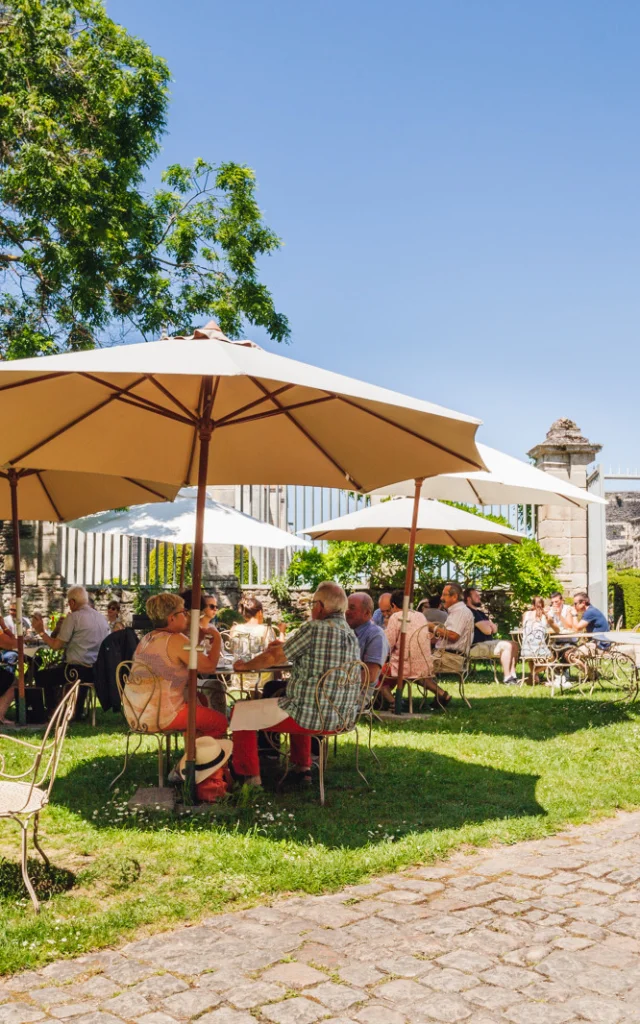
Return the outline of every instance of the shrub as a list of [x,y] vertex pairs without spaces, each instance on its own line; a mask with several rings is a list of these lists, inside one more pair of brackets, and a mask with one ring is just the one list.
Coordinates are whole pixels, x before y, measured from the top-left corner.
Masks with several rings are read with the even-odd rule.
[[614,623],[618,621],[619,617],[623,615],[623,624],[628,628],[634,628],[640,621],[640,569],[615,569],[609,568],[608,577],[609,603],[613,610],[613,617]]

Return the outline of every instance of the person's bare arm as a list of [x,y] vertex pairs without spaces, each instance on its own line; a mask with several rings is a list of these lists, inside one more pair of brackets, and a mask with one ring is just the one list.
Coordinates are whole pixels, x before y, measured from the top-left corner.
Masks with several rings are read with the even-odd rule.
[[247,661],[238,658],[234,664],[234,670],[240,672],[266,669],[277,666],[286,664],[287,660],[283,646],[279,641],[273,641],[266,650],[255,657]]
[[17,640],[10,632],[0,632],[0,649],[14,651],[17,649]]
[[489,636],[493,635],[497,628],[494,623],[489,620],[480,620],[475,623],[476,628],[485,635]]
[[44,623],[42,617],[36,614],[34,614],[32,618],[32,625],[34,629],[38,634],[45,645],[49,646],[53,650],[58,651],[63,649],[67,645],[58,637],[49,636],[44,629]]
[[450,642],[454,643],[460,639],[460,634],[446,628],[446,626],[438,623],[429,623],[430,631],[435,638],[443,638]]
[[[221,647],[221,636],[216,630],[214,633],[207,632],[207,636],[211,641],[208,655],[198,651],[197,670],[203,673],[213,673],[217,671]],[[176,660],[188,665],[189,657],[188,641],[183,634],[176,634],[169,640],[169,649],[171,654]]]
[[[365,662],[366,669],[368,670],[368,682],[370,686],[376,683],[382,666],[376,663]],[[363,678],[363,685],[365,681]],[[364,669],[363,672],[364,675]]]

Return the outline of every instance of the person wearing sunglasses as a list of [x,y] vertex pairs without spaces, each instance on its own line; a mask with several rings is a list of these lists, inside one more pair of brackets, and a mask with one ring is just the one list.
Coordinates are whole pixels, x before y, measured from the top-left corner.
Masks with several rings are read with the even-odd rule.
[[[146,726],[150,731],[186,730],[188,706],[186,696],[189,654],[188,616],[182,596],[169,593],[153,595],[146,603],[146,610],[154,628],[143,637],[135,652],[131,670],[124,692],[123,710],[131,726],[137,728]],[[225,715],[199,703],[196,710],[196,728],[198,733],[220,739],[227,733],[227,721]],[[221,643],[219,634],[214,629],[208,653],[198,653],[197,671],[205,674],[215,672],[218,664]]]
[[[200,607],[200,640],[207,636],[219,635],[216,626],[217,620],[218,602],[216,596],[206,595],[201,592]],[[192,589],[181,591],[180,596],[183,599],[188,617],[192,606]]]

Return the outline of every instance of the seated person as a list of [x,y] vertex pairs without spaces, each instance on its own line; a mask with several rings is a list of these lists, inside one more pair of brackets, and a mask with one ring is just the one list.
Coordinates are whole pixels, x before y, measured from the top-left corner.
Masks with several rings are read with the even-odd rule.
[[[0,724],[11,724],[6,718],[6,713],[13,702],[15,698],[15,683],[13,671],[13,667],[0,667]],[[17,641],[13,633],[3,626],[0,635],[0,651],[15,654],[17,660]]]
[[[189,641],[187,634],[187,615],[182,597],[172,593],[160,593],[149,598],[146,603],[146,610],[154,629],[143,637],[135,651],[131,671],[124,690],[123,710],[132,728],[146,727],[151,731],[186,731],[188,710],[186,689],[188,681]],[[196,711],[196,734],[222,738],[227,732],[227,718],[218,711],[198,704]],[[198,653],[198,672],[216,672],[220,650],[220,637],[216,630],[208,654]]]
[[[270,625],[264,623],[263,607],[261,602],[255,597],[247,597],[241,601],[238,609],[244,620],[242,623],[234,623],[228,633],[232,651],[237,655],[245,655],[249,658],[252,653],[259,653],[267,647],[276,637],[274,630]],[[255,688],[260,681],[266,683],[270,677],[254,674],[244,673],[242,677],[235,674],[232,678],[232,686],[243,690],[251,687]]]
[[107,621],[109,626],[110,632],[118,631],[126,628],[126,625],[121,615],[121,604],[116,600],[111,600],[107,607]]
[[357,715],[363,684],[358,676],[344,685],[346,679],[338,672],[329,676],[319,706],[316,693],[318,682],[327,672],[360,660],[357,639],[345,619],[347,600],[345,592],[339,585],[328,581],[320,584],[313,597],[311,608],[311,621],[306,623],[283,643],[276,640],[262,653],[247,662],[239,660],[234,665],[235,670],[272,668],[291,662],[292,667],[286,693],[278,698],[238,701],[234,706],[230,724],[234,742],[233,765],[235,772],[251,785],[261,786],[257,739],[258,730],[291,733],[291,759],[297,781],[310,782],[311,748],[311,733],[335,730]]
[[349,595],[345,616],[347,622],[354,632],[358,641],[360,653],[360,660],[365,664],[368,671],[368,697],[373,696],[382,666],[387,662],[390,653],[389,644],[384,630],[373,622],[374,605],[372,599],[367,593],[359,591]]
[[[430,638],[426,629],[427,621],[421,612],[409,609],[407,616],[407,624],[404,654],[403,673],[404,678],[416,679],[431,678],[433,674]],[[402,611],[404,600],[404,591],[396,590],[390,596],[391,613],[388,619],[385,630],[390,649],[389,664],[380,691],[381,698],[389,705],[394,703],[393,691],[396,686],[399,666],[399,651],[402,622]],[[416,636],[422,630],[420,637]]]
[[[429,630],[437,642],[433,657],[434,672],[439,673],[451,672],[457,674],[462,673],[471,645],[474,627],[474,617],[464,601],[462,587],[456,582],[450,582],[444,585],[441,601],[447,612],[447,619],[444,625],[429,622]],[[443,698],[438,693],[431,709],[437,711],[451,703],[451,696],[445,690]]]
[[[219,635],[215,623],[217,616],[218,604],[216,596],[206,595],[201,591],[200,604],[200,643],[206,636],[213,637]],[[189,622],[192,605],[192,590],[188,589],[181,592],[179,596],[183,599],[185,611]]]
[[518,684],[516,669],[519,653],[518,644],[510,640],[499,639],[495,635],[498,630],[498,626],[482,608],[482,599],[479,589],[471,587],[465,591],[465,601],[472,613],[474,620],[474,633],[470,651],[471,657],[492,659],[499,658],[503,669],[503,680],[506,685]]
[[424,599],[418,604],[418,611],[422,612],[425,618],[429,622],[435,622],[441,624],[446,623],[447,614],[445,610],[441,608],[441,599],[439,593]]
[[384,629],[391,614],[391,592],[386,592],[381,594],[378,600],[378,606],[373,615],[373,623]]
[[550,601],[550,606],[547,612],[547,622],[554,633],[571,633],[575,632],[575,626],[576,618],[573,608],[569,605],[565,603],[561,593],[557,591],[551,594]]
[[[15,637],[17,634],[16,623],[17,607],[17,603],[14,599],[9,606],[9,614],[0,619],[1,628]],[[0,664],[8,667],[11,669],[15,668],[18,659],[17,652],[11,649],[2,649],[0,652]],[[22,619],[23,629],[23,633],[31,629],[31,623],[28,617],[23,614]]]
[[529,661],[530,673],[530,681],[534,684],[540,682],[540,674],[536,666],[536,662],[543,662],[552,659],[552,652],[547,642],[547,637],[549,629],[544,601],[543,597],[537,596],[532,599],[532,607],[523,613],[522,622],[522,635],[521,656],[524,661]]
[[[577,592],[574,596],[574,608],[578,618],[575,627],[577,632],[589,634],[609,631],[609,623],[603,612],[593,606],[587,592]],[[611,647],[611,643],[602,639],[592,641],[585,645],[581,643],[574,652],[574,656],[586,655],[587,650],[591,656],[598,650],[606,650]]]
[[[50,635],[45,632],[42,616],[38,614],[33,616],[33,628],[39,635],[43,643],[52,649],[64,651],[64,661],[36,672],[35,684],[43,688],[46,711],[50,717],[61,700],[70,678],[79,678],[81,682],[93,683],[93,669],[102,642],[109,634],[109,628],[104,616],[90,605],[87,590],[81,586],[72,586],[66,595],[70,611],[59,628],[57,636]],[[80,687],[75,713],[76,722],[82,717],[87,690]]]

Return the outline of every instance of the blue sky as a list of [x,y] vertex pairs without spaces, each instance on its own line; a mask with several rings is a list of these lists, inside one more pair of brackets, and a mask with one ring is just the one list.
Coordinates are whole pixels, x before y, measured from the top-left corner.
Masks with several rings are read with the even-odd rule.
[[[479,438],[518,457],[543,438],[551,422],[561,414],[575,419],[588,437],[603,444],[602,463],[639,466],[638,395],[640,112],[640,6],[631,0],[528,0],[398,0],[393,5],[372,0],[269,0],[220,3],[208,0],[106,0],[109,13],[168,60],[174,78],[168,131],[161,158],[149,178],[168,162],[236,160],[255,168],[266,222],[283,237],[286,246],[263,264],[262,276],[293,325],[290,355],[447,405],[484,419]],[[257,330],[253,339],[271,346]]]

